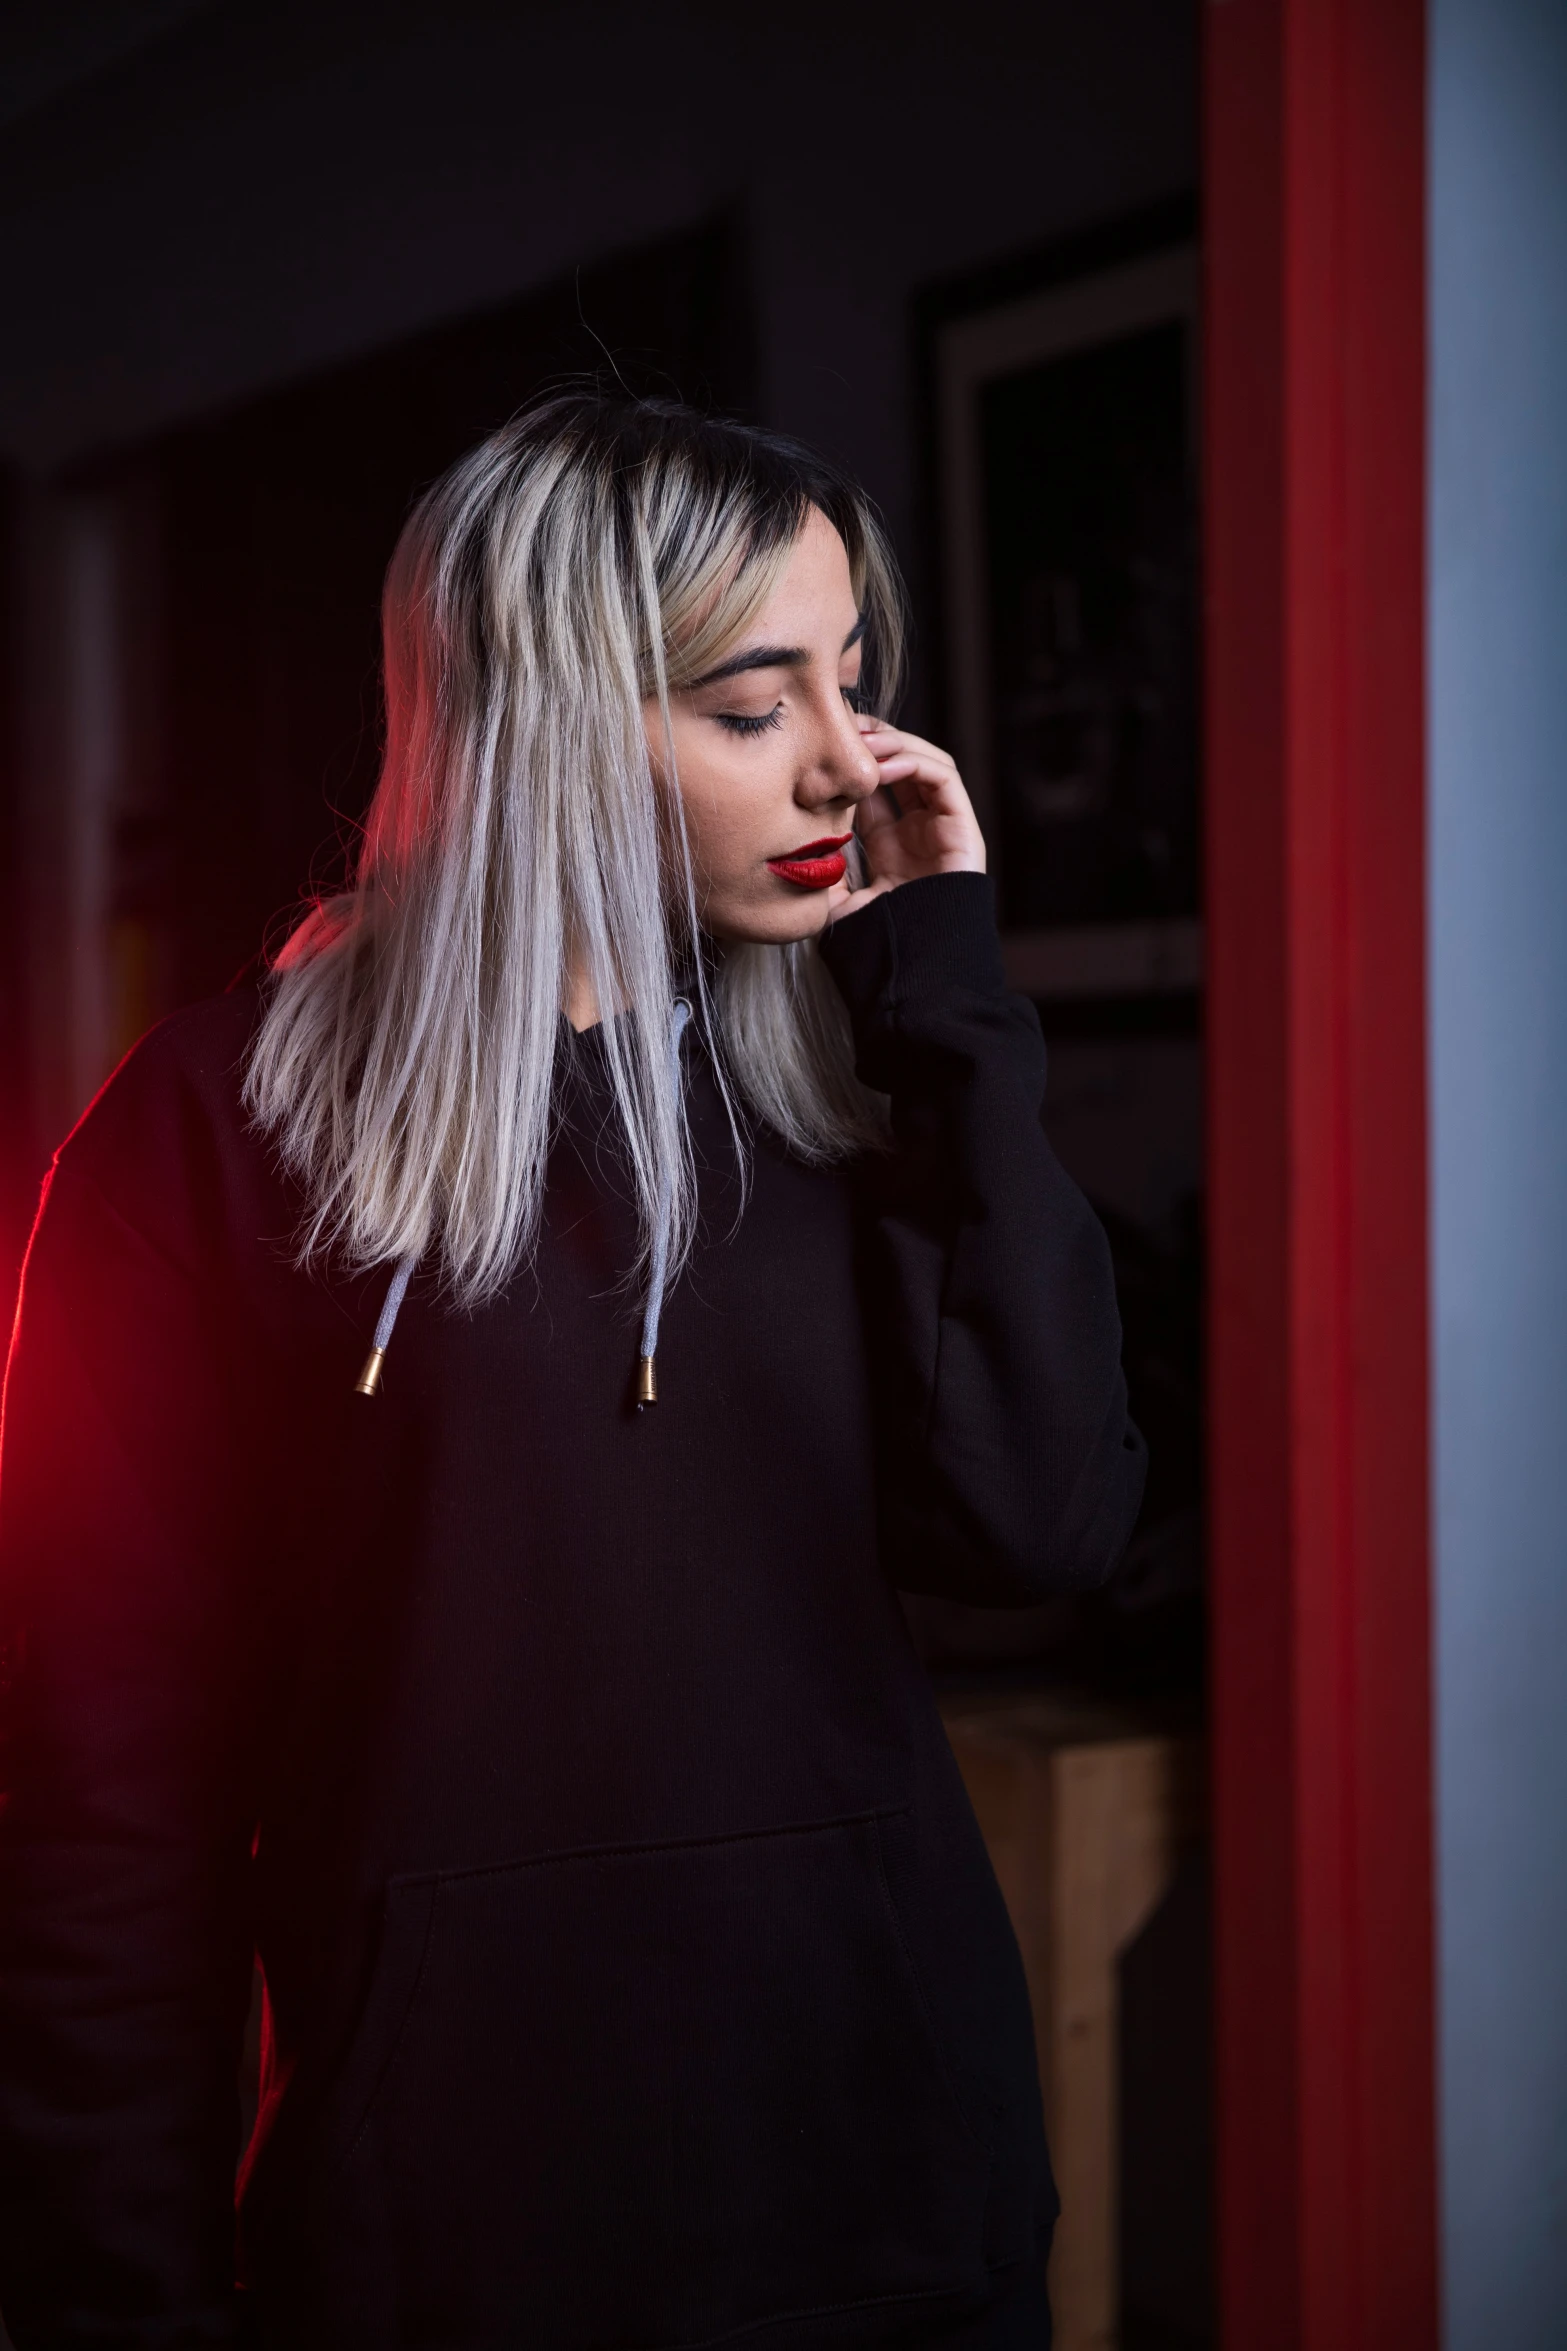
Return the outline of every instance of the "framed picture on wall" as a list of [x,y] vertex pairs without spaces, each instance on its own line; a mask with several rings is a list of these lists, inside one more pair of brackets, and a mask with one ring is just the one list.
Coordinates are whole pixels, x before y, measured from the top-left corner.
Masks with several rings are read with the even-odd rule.
[[942,595],[947,728],[989,840],[1011,983],[1038,998],[1141,997],[1197,989],[1201,975],[1199,771],[1197,405],[1198,257],[1190,231],[1179,240],[979,302],[971,295],[928,306],[924,324]]

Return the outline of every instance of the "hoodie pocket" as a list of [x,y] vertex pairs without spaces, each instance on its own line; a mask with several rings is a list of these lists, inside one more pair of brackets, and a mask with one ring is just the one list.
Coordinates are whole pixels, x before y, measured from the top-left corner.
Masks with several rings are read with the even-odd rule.
[[887,1889],[874,1816],[689,1845],[579,1854],[394,1886],[389,1916],[422,1929],[387,1938],[396,1987],[375,1986],[351,2069],[356,2078],[351,2164],[375,2167],[397,2270],[400,2339],[422,2345],[533,2343],[564,2347],[697,2345],[801,2312],[928,2299],[980,2288],[988,2158],[955,2102]]

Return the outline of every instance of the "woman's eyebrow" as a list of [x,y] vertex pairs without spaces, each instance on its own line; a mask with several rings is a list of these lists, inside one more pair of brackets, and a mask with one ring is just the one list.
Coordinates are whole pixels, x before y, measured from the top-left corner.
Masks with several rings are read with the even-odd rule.
[[773,667],[796,667],[805,665],[810,658],[805,649],[775,646],[761,646],[742,652],[690,682],[692,691],[740,674]]
[[[694,691],[737,675],[774,667],[799,667],[807,664],[810,657],[805,648],[764,645],[741,652],[692,681],[687,690]],[[864,636],[867,623],[866,616],[862,614],[844,640],[842,652],[846,652]]]

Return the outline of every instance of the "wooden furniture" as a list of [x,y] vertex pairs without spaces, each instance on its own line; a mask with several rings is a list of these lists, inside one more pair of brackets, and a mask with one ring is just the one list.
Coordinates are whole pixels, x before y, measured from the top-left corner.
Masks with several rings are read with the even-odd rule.
[[1056,2351],[1114,2351],[1118,2341],[1118,1954],[1146,1922],[1168,1888],[1182,1847],[1203,1832],[1202,1746],[1195,1730],[1141,1711],[1057,1695],[984,1693],[943,1696],[943,1717],[1021,1946],[1033,2006],[1045,2115],[1062,2205],[1050,2270]]

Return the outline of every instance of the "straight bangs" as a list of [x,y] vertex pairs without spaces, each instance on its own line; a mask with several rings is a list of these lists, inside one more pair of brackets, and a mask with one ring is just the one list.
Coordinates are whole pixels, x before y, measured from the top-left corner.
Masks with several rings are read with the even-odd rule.
[[306,1195],[299,1258],[361,1268],[409,1256],[426,1260],[449,1297],[472,1308],[499,1293],[535,1245],[556,1108],[568,977],[580,962],[601,1004],[630,1007],[601,1027],[616,1127],[636,1194],[640,1248],[628,1285],[657,1260],[676,1272],[691,1247],[698,1203],[677,1064],[670,1051],[676,999],[687,998],[711,1045],[744,1171],[753,1120],[809,1161],[837,1161],[886,1142],[886,1104],[857,1081],[846,1013],[812,941],[785,946],[704,943],[672,756],[655,775],[642,706],[656,698],[670,751],[669,695],[725,657],[768,598],[813,507],[839,530],[864,621],[867,701],[890,710],[900,682],[904,629],[901,584],[875,513],[852,480],[792,441],[666,403],[570,394],[535,406],[458,463],[415,506],[394,553],[382,602],[387,744],[351,887],[308,911],[276,957],[246,1075],[246,1103]]

